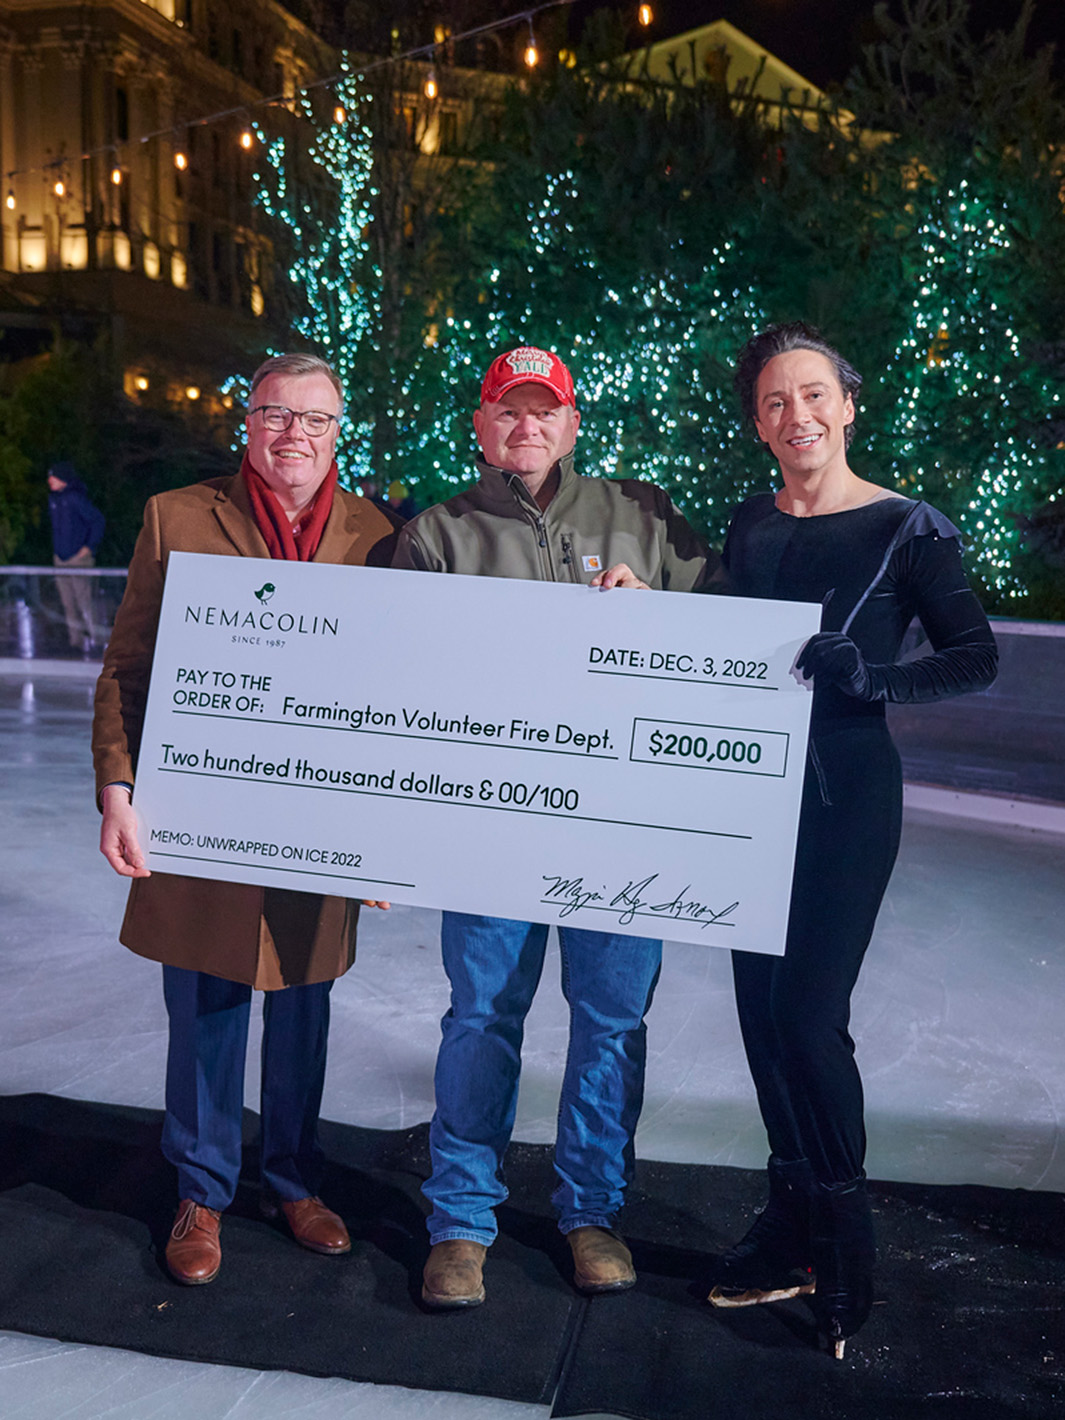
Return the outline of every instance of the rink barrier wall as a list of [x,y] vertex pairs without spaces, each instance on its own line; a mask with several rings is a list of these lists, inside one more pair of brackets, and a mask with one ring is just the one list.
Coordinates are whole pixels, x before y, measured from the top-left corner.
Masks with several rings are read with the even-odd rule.
[[[888,707],[888,720],[902,759],[908,808],[1041,831],[1065,832],[1065,623],[998,618],[991,621],[1001,651],[998,681],[986,691],[928,705]],[[60,569],[38,566],[0,566],[0,675],[25,677],[96,678],[103,646],[125,585],[126,568]],[[71,646],[58,580],[73,577],[89,580],[94,630],[79,646]],[[929,649],[916,634],[908,640],[906,656],[922,655]]]

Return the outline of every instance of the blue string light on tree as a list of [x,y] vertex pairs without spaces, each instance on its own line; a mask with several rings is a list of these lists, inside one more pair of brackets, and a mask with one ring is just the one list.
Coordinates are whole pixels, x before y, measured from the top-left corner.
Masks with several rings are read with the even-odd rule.
[[972,568],[1005,605],[1026,593],[1025,581],[1015,566],[1025,516],[1056,494],[1061,476],[1061,457],[1049,447],[1050,420],[1062,406],[1062,396],[1019,337],[1009,307],[1010,209],[1005,201],[965,179],[933,189],[917,233],[923,258],[912,280],[911,329],[899,344],[885,382],[897,390],[897,427],[888,461],[902,490],[936,503],[956,521],[967,539]]
[[[290,291],[293,330],[327,358],[351,392],[359,388],[360,346],[374,325],[374,292],[354,278],[365,266],[370,248],[365,234],[372,217],[372,135],[363,115],[370,98],[360,94],[357,77],[346,62],[334,87],[334,100],[327,122],[317,117],[310,94],[300,95],[297,111],[314,133],[305,153],[296,151],[302,137],[295,132],[268,134],[257,125],[261,159],[254,176],[256,203],[271,220]],[[337,453],[343,483],[370,476],[368,426],[355,408],[353,425]]]

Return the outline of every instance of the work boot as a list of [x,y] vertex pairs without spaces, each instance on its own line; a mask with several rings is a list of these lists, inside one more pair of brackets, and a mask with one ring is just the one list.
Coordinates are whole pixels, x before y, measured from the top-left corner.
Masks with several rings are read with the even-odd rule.
[[635,1285],[636,1275],[630,1251],[620,1237],[611,1230],[595,1226],[576,1227],[565,1235],[572,1251],[575,1265],[574,1284],[578,1290],[588,1294],[598,1294],[624,1290]]
[[483,1265],[487,1249],[485,1245],[466,1239],[452,1239],[433,1245],[423,1273],[422,1299],[427,1306],[438,1309],[471,1307],[484,1302]]

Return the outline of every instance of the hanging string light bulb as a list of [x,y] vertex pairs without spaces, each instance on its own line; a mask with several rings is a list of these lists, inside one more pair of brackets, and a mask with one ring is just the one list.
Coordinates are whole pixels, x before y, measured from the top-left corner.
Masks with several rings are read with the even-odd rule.
[[532,31],[532,15],[527,13],[528,27],[528,43],[525,47],[525,67],[532,71],[540,62],[540,51],[537,47],[537,38]]
[[13,189],[9,188],[7,194],[5,201],[5,204],[8,210],[15,210],[16,204],[16,199]]
[[[508,28],[524,18],[528,27],[528,39],[523,52],[524,65],[531,70],[539,65],[541,57],[533,26],[533,16],[542,10],[573,4],[576,0],[548,0],[523,14],[501,17],[455,36],[448,25],[434,26],[434,45],[400,54],[401,32],[395,25],[391,29],[391,55],[367,66],[374,69],[402,60],[417,59],[420,54],[428,57],[442,45]],[[178,130],[172,130],[174,145],[172,157],[175,168],[182,173],[190,169],[190,159],[186,144],[180,140]],[[238,141],[242,149],[249,151],[255,147],[256,133],[248,115],[244,113]],[[194,126],[205,126],[232,118],[234,110],[227,109],[221,112],[208,114],[188,122]],[[305,99],[314,90],[333,85],[339,76],[332,75],[296,89],[295,94]],[[434,71],[431,67],[423,87],[425,96],[432,101],[439,97],[440,87]],[[347,122],[349,112],[343,103],[337,102],[333,110],[333,120],[338,126]],[[653,22],[652,5],[642,4],[637,11],[640,23],[646,26]],[[10,177],[29,172],[47,172],[50,163],[36,168],[19,169],[4,175]],[[560,51],[560,62],[570,68],[575,62],[573,51]],[[167,130],[140,136],[139,142],[146,142],[151,138],[166,138]],[[106,153],[108,148],[102,146],[82,155],[87,158]],[[9,192],[3,203],[11,211],[13,194]],[[58,197],[66,194],[66,186],[64,182],[62,194],[52,187]],[[124,170],[120,176],[115,185],[125,181]]]
[[56,180],[53,186],[53,192],[57,198],[61,198],[65,196],[66,189],[64,181],[61,178]]

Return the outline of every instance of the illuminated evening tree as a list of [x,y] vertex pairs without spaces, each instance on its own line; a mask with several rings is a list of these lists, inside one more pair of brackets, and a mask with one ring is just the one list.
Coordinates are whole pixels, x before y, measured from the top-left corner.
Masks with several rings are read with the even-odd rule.
[[813,320],[866,373],[855,466],[862,474],[933,501],[961,526],[990,607],[1029,615],[1035,541],[1021,542],[1034,519],[1048,547],[1045,512],[1061,494],[1065,415],[1060,397],[1060,331],[1065,325],[1063,219],[1055,154],[1065,151],[1065,120],[1045,57],[1025,57],[1022,26],[978,44],[967,36],[965,0],[903,0],[904,12],[831,113],[784,113],[781,127],[769,127],[721,74],[690,87],[627,70],[602,55],[519,82],[438,66],[436,94],[426,94],[427,63],[370,66],[358,84],[350,71],[337,93],[345,118],[333,122],[334,99],[302,117],[313,136],[297,147],[295,129],[267,136],[260,178],[296,332],[333,356],[351,391],[348,476],[404,481],[423,505],[451,495],[472,476],[471,416],[484,368],[499,350],[524,342],[554,347],[573,367],[582,408],[581,465],[588,473],[653,478],[716,540],[738,500],[774,476],[765,453],[742,427],[731,389],[732,362],[741,343],[767,320]]
[[[727,417],[731,354],[762,318],[742,245],[714,209],[732,212],[722,155],[736,156],[735,119],[718,91],[662,89],[636,96],[615,76],[546,75],[530,88],[436,64],[437,96],[426,98],[426,64],[368,65],[358,81],[350,68],[334,94],[345,121],[332,122],[333,97],[302,102],[300,120],[280,113],[283,131],[264,135],[258,197],[273,226],[278,269],[273,301],[296,334],[332,357],[349,387],[348,478],[403,479],[423,504],[448,495],[471,475],[470,412],[477,402],[479,374],[499,349],[523,341],[552,345],[573,362],[583,405],[582,463],[591,473],[655,478],[720,536],[730,507],[747,485],[745,460],[725,457],[738,442],[735,421]],[[645,204],[644,153],[650,138],[660,210]],[[446,135],[443,117],[449,107],[464,116]],[[550,135],[571,160],[560,172]],[[707,426],[713,424],[715,447],[707,449]]]
[[[455,393],[439,383],[449,364],[435,348],[446,325],[452,269],[469,276],[462,220],[450,220],[457,202],[468,207],[488,171],[465,164],[465,149],[474,139],[480,110],[476,102],[461,107],[470,78],[441,63],[366,61],[363,73],[350,57],[341,80],[326,94],[302,100],[300,117],[285,134],[263,135],[264,160],[257,175],[258,199],[275,233],[281,318],[288,328],[330,358],[346,382],[350,425],[346,439],[346,482],[370,478],[383,487],[398,477],[420,492],[421,502],[433,501],[437,492],[431,468],[426,472],[425,452],[442,444],[436,422],[448,423],[447,404]],[[492,76],[474,82],[491,92]]]
[[[360,347],[374,321],[372,284],[362,285],[370,251],[365,232],[371,216],[373,147],[370,131],[363,118],[364,100],[354,75],[347,67],[329,99],[328,113],[315,114],[315,105],[326,107],[321,95],[302,96],[297,116],[282,114],[287,131],[273,134],[259,128],[260,160],[255,176],[257,201],[270,220],[284,290],[274,292],[295,333],[329,360],[352,393],[359,390]],[[357,399],[348,406],[354,428],[344,443],[347,481],[370,474],[366,453],[369,425]]]
[[1009,288],[1016,271],[1008,206],[981,198],[965,179],[943,192],[916,232],[925,258],[912,281],[912,332],[901,341],[886,383],[898,394],[897,451],[890,461],[899,488],[934,502],[956,520],[971,548],[970,564],[1003,607],[1026,590],[1015,564],[1024,519],[1059,491],[1062,476],[1061,455],[1048,447],[1055,419],[1063,409],[1059,384],[1023,344]]
[[908,0],[901,24],[881,16],[885,42],[868,53],[866,72],[847,95],[865,128],[886,135],[866,159],[882,212],[868,224],[878,261],[893,283],[898,326],[872,408],[870,453],[903,491],[928,498],[955,520],[966,537],[969,564],[982,583],[989,608],[1015,614],[1026,609],[1025,594],[1043,576],[1022,535],[1034,516],[1063,495],[1065,473],[1060,330],[1065,312],[1059,158],[1065,118],[1046,52],[1033,58],[1025,53],[1027,11],[1013,28],[977,43],[970,37],[964,0]]
[[613,68],[588,67],[559,71],[510,96],[493,144],[492,181],[463,216],[474,232],[474,261],[467,278],[455,277],[451,312],[430,359],[422,361],[422,389],[435,360],[439,383],[462,391],[458,418],[449,412],[445,447],[429,459],[442,497],[469,478],[469,408],[477,401],[477,376],[498,351],[522,342],[555,348],[572,366],[582,413],[579,464],[587,474],[653,479],[667,490],[694,520],[720,538],[732,507],[755,484],[764,484],[763,462],[733,416],[731,361],[737,348],[765,318],[746,232],[757,225],[756,203],[735,191],[742,182],[753,195],[755,179],[742,177],[746,147],[763,143],[747,112],[734,113],[715,86],[633,85]]
[[748,474],[749,451],[731,414],[731,361],[736,350],[765,319],[747,266],[735,241],[725,235],[689,254],[679,245],[668,264],[651,273],[616,261],[582,235],[583,187],[574,170],[546,179],[544,198],[527,209],[518,260],[488,272],[489,299],[482,305],[479,367],[505,346],[527,341],[559,350],[572,365],[582,413],[579,465],[586,472],[608,477],[642,477],[659,483],[699,523],[721,536],[731,507],[764,477],[759,469]]

